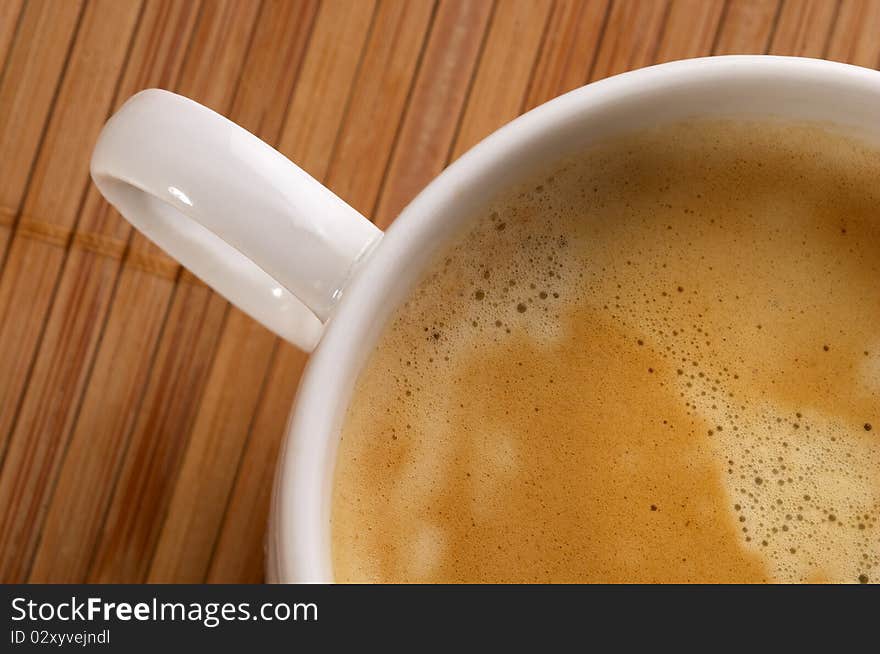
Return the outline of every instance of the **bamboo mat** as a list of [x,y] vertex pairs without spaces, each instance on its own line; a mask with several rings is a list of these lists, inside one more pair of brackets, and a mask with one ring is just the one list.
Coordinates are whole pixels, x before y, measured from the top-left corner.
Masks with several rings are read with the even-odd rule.
[[305,357],[237,311],[138,234],[104,203],[88,179],[88,157],[102,123],[132,92],[154,86],[176,90],[227,115],[277,148],[383,228],[415,194],[448,163],[509,119],[563,92],[603,77],[656,62],[712,54],[765,52],[830,58],[870,67],[880,67],[880,0],[165,0],[0,0],[0,580],[44,582],[257,582],[263,577],[263,539],[276,454]]

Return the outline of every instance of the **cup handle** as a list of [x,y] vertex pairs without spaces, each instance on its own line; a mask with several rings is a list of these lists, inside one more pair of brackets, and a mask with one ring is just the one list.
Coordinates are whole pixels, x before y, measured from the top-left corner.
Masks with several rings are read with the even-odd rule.
[[379,242],[381,230],[273,148],[231,121],[194,101],[163,90],[151,89],[132,96],[104,126],[91,158],[91,175],[102,194],[129,222],[231,302],[282,337],[308,352],[315,347],[326,322],[351,276]]

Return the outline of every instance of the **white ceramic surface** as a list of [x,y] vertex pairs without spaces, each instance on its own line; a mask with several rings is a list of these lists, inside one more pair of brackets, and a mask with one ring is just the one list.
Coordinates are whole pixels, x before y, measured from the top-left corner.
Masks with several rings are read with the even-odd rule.
[[316,345],[322,327],[355,269],[382,237],[379,229],[289,160],[249,132],[207,108],[181,96],[153,88],[134,95],[105,125],[92,155],[91,175],[102,193],[130,222],[243,310],[286,339],[308,351]]
[[211,111],[167,92],[151,91],[137,95],[108,123],[95,150],[91,171],[101,191],[139,228],[239,306],[289,340],[308,349],[320,340],[304,374],[279,460],[268,539],[268,578],[275,581],[319,582],[332,580],[329,520],[333,475],[339,431],[356,377],[391,311],[405,298],[435,254],[494,194],[595,141],[633,130],[698,117],[760,117],[820,121],[880,144],[880,72],[821,60],[762,56],[728,56],[673,62],[612,77],[568,93],[520,117],[481,142],[439,175],[401,214],[383,238],[362,217],[272,149]]

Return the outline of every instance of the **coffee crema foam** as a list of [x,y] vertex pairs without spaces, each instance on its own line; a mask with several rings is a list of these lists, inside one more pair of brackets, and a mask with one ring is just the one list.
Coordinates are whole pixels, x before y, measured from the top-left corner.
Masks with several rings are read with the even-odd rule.
[[703,120],[654,130],[603,143],[561,163],[554,172],[499,197],[436,262],[405,305],[396,312],[359,379],[342,432],[332,509],[333,562],[338,582],[880,582],[880,152],[814,125]]

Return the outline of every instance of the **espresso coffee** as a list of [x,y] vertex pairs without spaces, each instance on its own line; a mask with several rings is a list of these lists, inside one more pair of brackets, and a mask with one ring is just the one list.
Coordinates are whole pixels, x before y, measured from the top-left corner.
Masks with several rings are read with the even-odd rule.
[[497,198],[436,261],[406,304],[395,313],[358,381],[342,432],[332,510],[333,562],[337,581],[430,582],[877,582],[880,573],[880,151],[822,126],[761,121],[697,121],[631,135],[594,146],[540,177]]

